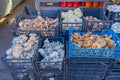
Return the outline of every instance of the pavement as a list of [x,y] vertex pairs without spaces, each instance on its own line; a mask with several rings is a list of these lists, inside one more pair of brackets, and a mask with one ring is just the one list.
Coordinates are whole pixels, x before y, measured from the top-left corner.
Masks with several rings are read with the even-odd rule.
[[[11,31],[10,28],[11,23],[14,21],[16,16],[20,14],[25,6],[34,6],[34,0],[23,0],[15,9],[11,11],[11,13],[3,18],[5,20],[2,22],[0,22],[0,58],[4,55],[7,49],[10,48],[12,42],[13,36]],[[13,80],[13,78],[10,72],[4,64],[0,61],[0,80]]]

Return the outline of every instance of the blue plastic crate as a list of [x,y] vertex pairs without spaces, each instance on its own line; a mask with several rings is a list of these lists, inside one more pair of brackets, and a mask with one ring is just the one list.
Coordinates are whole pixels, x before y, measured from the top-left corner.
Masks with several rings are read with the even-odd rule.
[[69,31],[69,52],[68,57],[78,57],[85,58],[83,57],[88,58],[118,58],[120,53],[119,54],[120,50],[119,51],[120,47],[120,40],[117,34],[112,30],[111,29],[103,31],[104,32],[93,32],[93,34],[103,35],[107,34],[108,35],[112,35],[112,38],[111,39],[115,41],[116,45],[115,47],[111,48],[81,48],[76,45],[75,44],[71,42],[71,35],[76,32],[80,34],[84,34],[87,32],[81,32],[72,28],[70,28]]

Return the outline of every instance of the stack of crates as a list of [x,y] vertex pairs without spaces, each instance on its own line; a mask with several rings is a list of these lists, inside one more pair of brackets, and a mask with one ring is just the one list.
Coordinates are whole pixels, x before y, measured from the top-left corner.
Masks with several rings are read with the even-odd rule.
[[[40,61],[44,58],[43,57],[40,53],[40,52],[37,51],[36,58],[36,60],[34,64],[36,73],[37,80],[64,80],[65,74],[65,67],[64,69],[65,63],[65,58],[64,56],[63,61],[55,61],[57,62],[53,61],[46,61],[42,62]],[[47,38],[50,42],[55,42],[59,41],[60,43],[64,44],[64,38],[60,37],[45,37],[39,40],[39,44],[38,49],[43,48],[44,42]],[[65,47],[62,49],[65,50]]]
[[[11,25],[12,33],[13,31],[13,36],[18,36],[24,34],[34,33],[38,31],[37,30],[31,31],[23,31],[16,29],[20,26],[18,25],[21,20],[28,19],[33,19],[41,16],[44,18],[48,17],[53,19],[57,18],[59,19],[59,23],[57,27],[53,30],[48,30],[47,32],[52,31],[54,34],[55,35],[45,36],[41,34],[46,31],[39,31],[40,36],[39,39],[38,48],[35,55],[32,60],[26,61],[21,61],[20,59],[21,65],[18,64],[20,62],[12,60],[12,62],[12,65],[11,63],[8,59],[6,62],[5,58],[7,57],[2,58],[2,60],[4,63],[9,62],[8,67],[14,68],[14,64],[17,65],[21,66],[20,68],[15,68],[15,70],[23,71],[23,74],[21,71],[20,75],[15,75],[15,77],[20,76],[15,80],[20,80],[21,74],[24,75],[27,73],[26,77],[27,76],[30,77],[33,73],[33,80],[106,80],[104,79],[108,80],[112,79],[110,76],[118,73],[113,73],[112,69],[114,68],[113,66],[114,60],[118,58],[120,54],[119,55],[120,44],[120,40],[116,33],[112,30],[110,29],[112,24],[112,22],[105,16],[105,12],[107,4],[108,4],[108,0],[90,0],[93,2],[105,2],[105,4],[103,8],[99,7],[100,8],[90,8],[80,7],[81,11],[82,9],[83,14],[82,19],[83,19],[83,23],[64,23],[62,22],[61,13],[64,11],[72,10],[75,8],[64,8],[60,7],[60,2],[62,2],[62,0],[35,0],[35,6],[36,10],[33,8],[29,7],[25,7],[23,11],[23,13],[16,17],[16,21]],[[109,49],[103,49],[105,48],[99,49],[83,49],[77,46],[71,42],[71,35],[76,32],[80,34],[85,34],[88,30],[93,32],[93,34],[104,35],[106,34],[110,36],[111,35],[112,35],[112,39],[116,42],[117,45],[113,48]],[[44,58],[43,57],[38,50],[40,48],[42,48],[43,44],[45,39],[47,39],[51,42],[54,42],[59,41],[64,44],[64,52],[65,50],[64,60],[60,62],[42,62],[40,61]],[[83,18],[87,16],[93,16],[98,18],[102,20],[100,21],[88,21]],[[51,67],[44,67],[40,66],[45,64],[60,64],[62,65],[61,68]],[[93,27],[93,24],[96,23],[101,23],[101,22],[105,25],[103,27],[98,29]],[[63,24],[75,24],[80,25],[77,30],[72,27],[74,26],[63,26]],[[30,71],[33,71],[31,72],[25,72],[26,69],[24,70],[25,67],[22,65],[27,65],[25,64],[32,65],[25,68],[30,68]],[[46,5],[46,2],[54,2],[55,6],[50,6]],[[73,2],[74,0],[65,0],[63,1],[69,2]],[[74,1],[77,2],[77,1],[84,2],[83,0],[76,0]],[[92,23],[90,27],[88,24],[89,22]],[[70,29],[66,30],[67,27],[70,27]],[[28,78],[26,79],[22,79],[25,80],[29,80]],[[30,64],[26,63],[29,62],[30,62]],[[22,68],[23,70],[19,69]],[[115,80],[119,80],[119,77],[118,79]],[[13,63],[13,62],[17,62],[15,63]],[[30,67],[31,67],[33,68],[31,69]],[[14,71],[14,69],[11,70]],[[88,0],[84,0],[86,1]]]
[[[105,77],[111,66],[114,60],[110,59],[113,58],[118,58],[119,54],[118,55],[119,49],[119,41],[120,41],[117,35],[112,30],[106,31],[111,28],[112,22],[108,20],[104,13],[105,9],[101,8],[95,8],[97,9],[91,8],[79,8],[82,10],[83,14],[83,16],[93,16],[99,18],[97,19],[101,19],[104,24],[104,27],[98,30],[94,30],[93,25],[92,26],[88,26],[87,23],[89,22],[85,21],[83,22],[85,23],[63,23],[60,15],[60,25],[59,29],[60,36],[64,37],[66,41],[65,40],[66,52],[65,66],[65,76],[64,80],[101,80],[105,79]],[[107,54],[109,52],[110,52],[114,55],[110,56],[104,56],[96,54],[97,55],[92,54],[95,56],[83,56],[77,55],[74,56],[72,55],[74,50],[76,50],[76,49],[72,50],[71,47],[73,48],[75,46],[71,46],[70,39],[71,32],[68,30],[65,29],[68,27],[74,27],[72,26],[68,26],[68,24],[75,24],[80,25],[76,31],[80,32],[81,30],[81,34],[84,30],[84,32],[88,31],[88,29],[92,31],[95,31],[102,35],[103,34],[111,34],[111,33],[116,37],[113,37],[117,43],[117,47],[113,49],[108,51],[109,50],[102,49],[101,51],[99,50],[96,51],[100,53],[101,55],[103,51]],[[50,7],[43,6],[39,8],[40,4],[40,2],[59,2],[58,0],[54,1],[56,0],[47,1],[41,0],[36,0],[36,10],[38,11],[38,15],[40,15],[40,11],[43,9],[49,10],[50,9],[60,9],[60,13],[64,12],[62,11],[74,10],[74,8],[61,8],[58,6],[48,6]],[[76,54],[77,54],[81,53],[79,51],[75,51]],[[71,1],[72,3],[72,0],[66,0],[66,2]],[[87,50],[84,49],[83,52],[85,53]],[[67,26],[62,26],[64,25],[62,24],[67,24]],[[92,50],[95,52],[96,52],[93,48]],[[80,0],[76,0],[76,2],[78,1]],[[96,23],[94,22],[92,21],[92,23]],[[89,51],[88,49],[88,53],[89,55]],[[114,53],[115,51],[115,55]],[[55,80],[57,80],[56,78]],[[107,5],[107,2],[106,3]]]
[[[32,65],[35,65],[33,64],[35,60],[35,55],[31,56],[33,57],[29,59],[30,58],[18,58],[20,59],[16,58],[8,58],[8,55],[6,54],[7,52],[1,57],[1,60],[6,67],[8,68],[12,75],[15,80],[36,80],[35,73],[34,69],[36,68]],[[34,33],[39,37],[40,32],[38,31],[36,32]],[[17,37],[20,35],[14,35],[14,37],[18,39]],[[30,36],[27,34],[26,35],[29,39]],[[13,53],[16,54],[18,53]],[[12,51],[12,48],[11,49]]]

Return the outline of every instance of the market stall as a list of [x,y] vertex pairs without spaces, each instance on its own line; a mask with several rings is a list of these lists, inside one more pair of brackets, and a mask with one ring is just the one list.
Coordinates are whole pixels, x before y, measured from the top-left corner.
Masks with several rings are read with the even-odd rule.
[[14,22],[10,27],[14,37],[11,47],[7,50],[5,55],[1,59],[6,66],[10,69],[12,74],[15,79],[16,80],[108,80],[112,79],[115,80],[119,80],[120,78],[120,77],[113,74],[119,74],[120,72],[119,62],[120,50],[120,38],[112,28],[113,18],[109,18],[110,16],[109,11],[107,14],[106,11],[109,1],[107,0],[64,0],[64,2],[61,0],[35,0],[35,10],[34,8],[26,7],[24,8],[23,13],[17,16],[15,21]]

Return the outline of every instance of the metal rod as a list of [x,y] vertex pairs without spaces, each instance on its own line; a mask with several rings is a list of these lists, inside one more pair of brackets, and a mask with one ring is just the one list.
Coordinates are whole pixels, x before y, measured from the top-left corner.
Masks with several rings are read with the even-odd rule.
[[41,15],[41,10],[40,7],[41,9],[40,5],[41,6],[39,2],[38,1],[40,0],[35,0],[35,6],[37,13],[38,17],[42,16]]
[[37,0],[35,1],[42,2],[72,2],[70,1],[75,2],[95,2],[93,1],[98,2],[106,2],[108,0]]

